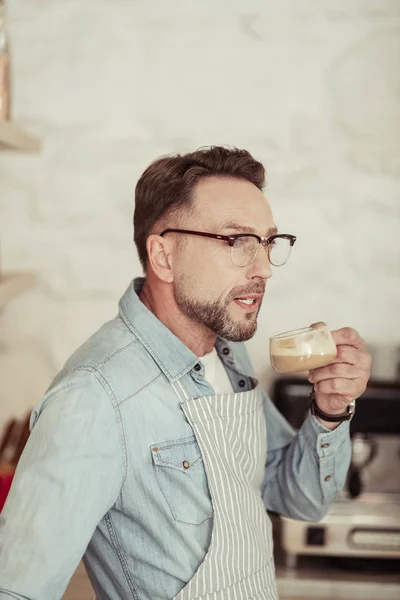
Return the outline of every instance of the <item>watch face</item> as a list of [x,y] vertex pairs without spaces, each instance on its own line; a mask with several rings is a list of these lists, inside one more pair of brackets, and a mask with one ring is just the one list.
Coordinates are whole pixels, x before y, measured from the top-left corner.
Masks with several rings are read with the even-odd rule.
[[348,414],[353,415],[355,411],[355,401],[353,401],[348,405],[347,410]]

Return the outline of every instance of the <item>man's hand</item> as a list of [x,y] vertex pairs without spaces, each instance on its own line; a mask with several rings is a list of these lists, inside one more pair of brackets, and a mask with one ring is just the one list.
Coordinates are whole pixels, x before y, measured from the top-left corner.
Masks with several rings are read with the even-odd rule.
[[358,398],[365,391],[370,374],[371,358],[366,349],[365,342],[354,329],[346,327],[332,332],[333,338],[337,346],[337,355],[334,361],[327,366],[310,370],[308,378],[314,385],[316,403],[321,410],[329,414],[342,414],[350,402]]

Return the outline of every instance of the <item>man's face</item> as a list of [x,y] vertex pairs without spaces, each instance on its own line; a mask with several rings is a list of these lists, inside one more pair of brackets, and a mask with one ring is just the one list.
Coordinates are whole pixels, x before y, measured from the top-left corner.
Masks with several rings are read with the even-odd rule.
[[[245,341],[253,336],[257,327],[257,318],[265,290],[267,279],[272,275],[270,263],[264,248],[260,246],[255,259],[250,265],[243,267],[235,266],[231,259],[231,249],[227,242],[210,238],[181,234],[173,234],[182,238],[175,246],[173,263],[175,300],[181,311],[192,320],[205,326],[214,333],[232,341]],[[189,230],[226,235],[241,233],[254,233],[260,236],[268,236],[274,233],[275,226],[270,208],[262,192],[248,181],[214,177],[200,181],[194,191],[194,210],[181,227]]]

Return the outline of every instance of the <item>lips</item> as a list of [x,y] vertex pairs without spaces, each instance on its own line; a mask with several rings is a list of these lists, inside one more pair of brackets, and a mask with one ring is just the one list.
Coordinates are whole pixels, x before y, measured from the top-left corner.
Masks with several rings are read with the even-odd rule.
[[242,299],[238,298],[234,300],[236,300],[241,303],[248,304],[246,305],[250,305],[254,304],[255,300],[250,298],[244,298]]
[[239,296],[233,299],[234,303],[249,312],[252,312],[257,310],[263,296],[262,294],[250,294],[243,296]]

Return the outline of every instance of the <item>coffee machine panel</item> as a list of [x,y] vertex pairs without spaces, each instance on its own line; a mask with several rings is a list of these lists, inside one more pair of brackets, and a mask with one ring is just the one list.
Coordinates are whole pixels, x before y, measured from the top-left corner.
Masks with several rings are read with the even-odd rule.
[[[350,424],[352,447],[352,458],[345,489],[331,505],[326,516],[318,523],[303,522],[281,517],[282,547],[292,559],[298,555],[322,555],[391,558],[400,558],[400,382],[371,381],[363,395],[358,399],[356,412]],[[311,387],[308,381],[299,377],[276,379],[272,395],[273,400],[280,411],[296,429],[300,427],[308,412],[308,397]]]

